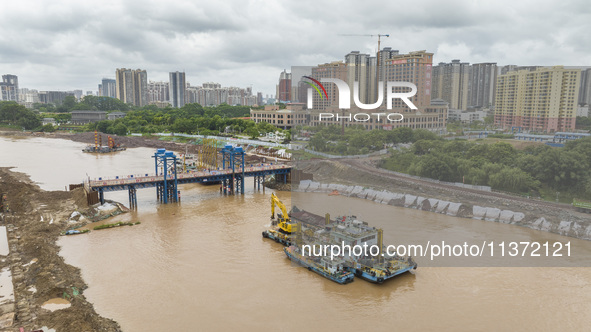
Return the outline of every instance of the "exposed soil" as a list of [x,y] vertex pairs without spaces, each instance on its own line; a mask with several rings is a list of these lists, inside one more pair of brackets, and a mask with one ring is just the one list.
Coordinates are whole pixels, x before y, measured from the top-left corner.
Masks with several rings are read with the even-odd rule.
[[[45,326],[61,331],[121,331],[120,327],[115,321],[99,316],[83,294],[87,287],[82,278],[79,269],[65,263],[59,252],[60,248],[56,244],[59,234],[75,225],[69,221],[72,212],[77,210],[90,216],[97,213],[87,208],[84,191],[81,187],[71,191],[43,191],[24,174],[12,171],[8,168],[0,168],[0,193],[6,193],[8,210],[2,214],[3,224],[7,226],[10,252],[7,258],[0,261],[0,269],[9,266],[12,272],[16,303],[14,307],[14,324],[1,331],[18,331],[21,326],[28,332]],[[40,307],[48,299],[68,297],[72,305],[68,308],[51,312]],[[81,293],[75,296],[73,287]],[[11,308],[3,308],[7,312]]]

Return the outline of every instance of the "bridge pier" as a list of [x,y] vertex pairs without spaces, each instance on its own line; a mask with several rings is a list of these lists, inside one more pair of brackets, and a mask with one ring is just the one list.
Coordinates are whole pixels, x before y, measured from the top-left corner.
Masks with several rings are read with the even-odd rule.
[[264,189],[264,175],[257,175],[255,176],[254,177],[254,189],[256,190],[260,190],[261,188],[261,184],[263,184],[263,191]]
[[168,187],[166,191],[166,199],[164,203],[173,202],[178,202],[178,191],[176,186],[174,182],[170,182],[169,184],[168,182]]
[[157,198],[161,203],[162,201],[162,185],[160,184],[156,184],[156,188]]
[[100,190],[99,191],[99,199],[102,206],[105,202],[104,197],[104,193],[102,189]]
[[128,185],[129,203],[130,209],[135,210],[137,209],[137,198],[136,191],[137,191],[135,187],[130,185],[129,187]]

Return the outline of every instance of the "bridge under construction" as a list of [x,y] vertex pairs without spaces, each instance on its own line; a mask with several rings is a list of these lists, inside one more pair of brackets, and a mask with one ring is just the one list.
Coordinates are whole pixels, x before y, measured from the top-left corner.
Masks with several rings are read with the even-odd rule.
[[259,164],[246,166],[244,162],[244,152],[242,148],[227,145],[219,151],[222,158],[222,168],[212,165],[211,169],[203,169],[193,172],[176,172],[183,167],[178,167],[179,158],[171,151],[159,149],[154,153],[155,173],[138,176],[133,175],[108,179],[100,177],[95,180],[88,179],[84,185],[88,193],[97,192],[101,204],[105,203],[104,192],[127,190],[129,194],[129,203],[130,209],[137,209],[137,189],[156,187],[157,199],[162,203],[179,202],[180,198],[179,184],[196,183],[219,183],[224,194],[234,194],[239,193],[244,194],[244,182],[247,177],[253,177],[255,189],[263,184],[266,176],[272,176],[286,183],[292,168],[287,165]]

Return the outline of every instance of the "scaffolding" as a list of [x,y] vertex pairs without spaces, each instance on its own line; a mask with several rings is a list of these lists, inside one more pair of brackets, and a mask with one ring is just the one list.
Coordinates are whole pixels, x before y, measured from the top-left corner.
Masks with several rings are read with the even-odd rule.
[[218,166],[218,140],[213,139],[204,138],[201,143],[198,150],[198,161],[197,166],[198,170],[212,169],[216,169]]

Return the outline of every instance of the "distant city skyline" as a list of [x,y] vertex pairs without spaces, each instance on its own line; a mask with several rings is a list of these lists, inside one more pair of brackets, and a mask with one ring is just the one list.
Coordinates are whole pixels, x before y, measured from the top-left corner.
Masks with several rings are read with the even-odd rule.
[[309,1],[287,2],[272,1],[259,3],[237,1],[211,2],[184,0],[162,2],[124,1],[107,0],[99,3],[64,0],[55,1],[26,0],[3,3],[0,15],[0,72],[19,76],[19,86],[40,90],[70,90],[97,91],[97,82],[104,77],[111,78],[115,68],[141,68],[149,72],[149,80],[166,81],[171,71],[186,72],[186,81],[196,85],[205,82],[218,82],[224,86],[251,87],[266,94],[275,94],[278,73],[293,66],[312,66],[342,59],[342,55],[354,51],[374,55],[377,47],[377,37],[345,36],[349,34],[390,34],[390,38],[382,38],[381,45],[405,52],[421,50],[434,53],[434,63],[447,62],[457,58],[470,63],[496,62],[499,66],[510,64],[551,66],[555,65],[576,66],[591,65],[591,37],[587,32],[591,25],[586,1],[501,1],[476,4],[470,1],[446,2],[427,0],[417,7],[402,8],[396,3],[370,0],[362,3],[352,1],[326,2]]

